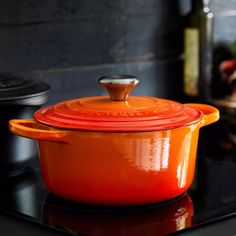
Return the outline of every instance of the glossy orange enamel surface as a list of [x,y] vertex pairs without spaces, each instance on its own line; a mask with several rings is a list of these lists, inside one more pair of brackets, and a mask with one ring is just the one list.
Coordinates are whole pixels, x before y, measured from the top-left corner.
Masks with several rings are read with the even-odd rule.
[[45,141],[39,141],[40,158],[42,175],[47,186],[52,192],[62,197],[76,201],[87,203],[113,205],[139,204],[143,204],[167,200],[175,197],[185,192],[189,187],[192,182],[194,173],[195,159],[198,135],[198,125],[191,125],[193,126],[173,130],[158,132],[128,133],[109,133],[71,132],[71,136],[67,137],[69,144],[56,143]]
[[[46,126],[32,120],[14,120],[10,121],[10,128],[13,133],[26,137],[38,140],[40,156],[41,170],[44,181],[48,189],[55,194],[61,197],[75,201],[92,204],[113,205],[132,205],[154,203],[168,200],[176,197],[184,193],[190,186],[192,182],[194,174],[198,137],[200,127],[215,122],[219,117],[218,110],[210,106],[198,104],[197,106],[204,114],[203,119],[196,123],[178,128],[158,131],[140,132],[97,132],[79,131],[61,130]],[[195,105],[188,104],[190,107]]]
[[200,120],[200,125],[201,127],[206,126],[215,122],[218,120],[220,116],[219,111],[218,109],[212,106],[205,104],[197,104],[191,103],[193,104],[185,104],[185,106],[191,107],[199,110],[203,112],[204,115],[201,121]]
[[39,110],[34,114],[34,118],[41,123],[51,127],[74,130],[97,131],[115,132],[144,131],[152,131],[176,128],[198,122],[202,119],[203,113],[198,109],[175,102],[170,100],[151,97],[137,96],[130,96],[127,101],[111,101],[108,96],[98,96],[96,97],[92,97],[76,99],[62,102],[52,106],[43,108]]
[[32,119],[24,120],[18,119],[14,119],[9,121],[9,128],[11,132],[20,136],[33,139],[40,140],[44,140],[62,143],[66,141],[65,137],[70,134],[67,131],[51,129],[48,127],[42,125]]

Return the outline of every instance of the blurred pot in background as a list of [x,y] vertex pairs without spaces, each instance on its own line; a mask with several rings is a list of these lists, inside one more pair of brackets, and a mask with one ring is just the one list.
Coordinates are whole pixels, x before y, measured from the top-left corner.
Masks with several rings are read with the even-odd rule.
[[35,155],[37,154],[37,146],[36,141],[16,136],[9,132],[8,127],[8,121],[14,117],[25,118],[23,119],[31,117],[37,109],[47,102],[48,98],[48,94],[50,86],[47,84],[42,82],[38,82],[9,74],[0,75],[0,176],[13,175],[20,173],[24,168],[28,167],[33,160]]

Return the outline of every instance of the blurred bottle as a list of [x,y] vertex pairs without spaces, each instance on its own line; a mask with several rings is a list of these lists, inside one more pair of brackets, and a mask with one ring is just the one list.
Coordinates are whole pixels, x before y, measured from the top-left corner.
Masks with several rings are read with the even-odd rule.
[[210,95],[210,84],[212,73],[212,56],[213,18],[213,14],[209,8],[209,0],[191,0],[192,8],[191,10],[184,20],[184,65],[183,82],[184,100],[188,102],[205,102],[209,99]]

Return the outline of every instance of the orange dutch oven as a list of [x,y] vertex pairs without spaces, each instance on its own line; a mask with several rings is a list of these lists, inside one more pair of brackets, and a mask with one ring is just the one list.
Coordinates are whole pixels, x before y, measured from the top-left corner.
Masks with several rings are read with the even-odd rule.
[[42,108],[34,113],[34,119],[24,120],[14,119],[9,122],[10,130],[16,135],[38,140],[41,172],[45,184],[49,191],[56,195],[69,200],[90,204],[115,205],[134,205],[154,203],[169,200],[185,193],[190,186],[194,175],[199,129],[214,122],[219,119],[219,111],[212,106],[201,104],[182,104],[171,100],[142,96],[129,96],[130,91],[140,82],[134,76],[126,75],[114,75],[100,78],[99,82],[106,88],[110,96],[96,96],[65,101],[52,106]]

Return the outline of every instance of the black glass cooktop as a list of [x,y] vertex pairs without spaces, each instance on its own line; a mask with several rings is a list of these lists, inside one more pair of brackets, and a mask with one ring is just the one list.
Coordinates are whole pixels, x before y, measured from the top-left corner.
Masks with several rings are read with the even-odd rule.
[[149,235],[164,235],[178,232],[200,226],[224,217],[231,216],[236,213],[236,177],[236,131],[234,134],[234,122],[231,120],[223,119],[215,124],[204,128],[200,131],[200,135],[196,169],[194,182],[188,192],[181,196],[168,202],[137,207],[113,207],[91,206],[74,203],[61,199],[48,192],[41,179],[40,171],[37,161],[30,166],[27,170],[16,176],[9,176],[3,177],[0,181],[1,192],[0,199],[0,211],[10,214],[65,232],[64,234],[97,236],[104,235],[134,235],[138,236]]

